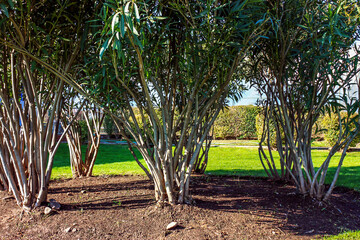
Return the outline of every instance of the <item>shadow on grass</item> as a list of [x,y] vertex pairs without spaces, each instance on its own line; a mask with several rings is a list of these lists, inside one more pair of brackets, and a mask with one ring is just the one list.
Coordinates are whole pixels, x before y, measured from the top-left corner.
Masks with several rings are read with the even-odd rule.
[[[336,186],[344,187],[356,190],[356,191],[360,191],[360,166],[354,166],[352,167],[342,167],[337,181]],[[222,176],[236,176],[247,177],[247,176],[268,178],[268,177],[264,170],[254,170],[242,169],[222,170],[220,169],[218,170],[205,171],[207,175]],[[327,174],[326,181],[327,184],[330,184],[336,171],[336,167],[330,167]]]

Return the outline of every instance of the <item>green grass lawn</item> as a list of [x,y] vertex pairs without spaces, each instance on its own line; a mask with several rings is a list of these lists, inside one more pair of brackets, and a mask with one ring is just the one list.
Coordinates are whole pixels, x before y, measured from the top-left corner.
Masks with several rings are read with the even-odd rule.
[[322,239],[326,240],[359,240],[360,238],[360,231],[350,231],[334,236],[327,236]]
[[[259,142],[258,140],[246,140],[242,139],[240,140],[214,140],[212,141],[212,145],[225,146],[258,146]],[[326,141],[314,141],[312,144],[313,147],[329,147]]]
[[[209,153],[209,163],[206,172],[216,175],[229,175],[252,176],[266,176],[266,175],[259,160],[257,148],[244,148],[222,147],[213,147]],[[360,152],[348,152],[344,161],[337,184],[339,186],[343,186],[355,189],[360,191]],[[319,167],[326,158],[328,152],[327,150],[312,150],[314,165]],[[328,177],[332,177],[335,172],[340,157],[340,153],[337,153],[330,162],[327,183],[332,179]],[[272,153],[276,156],[278,156],[276,152]]]
[[[101,144],[99,150],[98,156],[93,170],[93,175],[97,176],[100,175],[121,175],[125,174],[134,175],[141,175],[145,173],[142,170],[137,164],[134,159],[127,147],[122,145],[109,145]],[[60,145],[55,157],[53,170],[52,173],[52,179],[67,178],[71,178],[72,176],[69,159],[69,151],[66,143]],[[145,164],[140,154],[137,151],[137,155],[139,158],[141,163]],[[83,152],[85,152],[85,146],[83,146]]]
[[[216,175],[262,176],[266,175],[259,160],[257,148],[227,147],[212,147],[209,153],[209,161],[206,173]],[[136,175],[140,175],[144,174],[132,157],[126,146],[120,145],[102,145],[100,147],[98,157],[94,168],[93,175],[119,175],[123,174]],[[338,180],[337,185],[352,188],[360,191],[360,163],[359,152],[349,152],[346,157]],[[66,144],[61,144],[55,158],[52,178],[56,179],[61,178],[71,178],[72,176],[69,164],[69,152]],[[320,166],[322,161],[326,158],[328,151],[320,150],[313,150],[313,157],[315,166]],[[340,154],[336,154],[331,161],[328,175],[331,177],[335,172]],[[140,154],[137,154],[142,163],[145,165]]]

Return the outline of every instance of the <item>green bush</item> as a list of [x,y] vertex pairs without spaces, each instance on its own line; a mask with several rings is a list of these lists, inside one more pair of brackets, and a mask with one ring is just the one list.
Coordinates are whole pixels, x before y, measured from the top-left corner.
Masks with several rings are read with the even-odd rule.
[[[324,127],[324,137],[326,142],[331,146],[332,146],[337,142],[339,135],[339,118],[337,114],[333,113],[324,115],[321,120],[321,125],[323,129]],[[359,144],[360,140],[360,135],[358,135],[353,141],[350,145],[350,147],[355,147],[358,142]],[[347,116],[348,116],[346,112],[341,112],[340,117],[341,115],[342,122],[345,123]],[[354,123],[350,124],[350,128],[355,128],[355,127]],[[355,115],[351,117],[355,117],[357,115]]]
[[89,132],[87,124],[85,120],[79,120],[73,124],[78,124],[80,130],[81,142],[83,143],[87,141],[88,139],[88,134]]
[[260,111],[260,108],[255,106],[233,106],[225,109],[219,115],[216,120],[214,124],[214,134],[215,138],[222,139],[232,138],[233,139],[257,138],[256,129],[256,117]]
[[[261,111],[256,117],[256,129],[257,137],[259,141],[262,139],[262,135],[264,130],[264,115]],[[270,134],[270,144],[272,147],[276,147],[276,130],[273,122],[271,120],[269,124],[270,131],[269,136]],[[267,140],[268,138],[266,135],[264,142],[265,146],[267,144]]]
[[104,119],[104,130],[107,134],[110,139],[112,134],[117,133],[117,129],[115,124],[112,118],[107,115],[106,115]]

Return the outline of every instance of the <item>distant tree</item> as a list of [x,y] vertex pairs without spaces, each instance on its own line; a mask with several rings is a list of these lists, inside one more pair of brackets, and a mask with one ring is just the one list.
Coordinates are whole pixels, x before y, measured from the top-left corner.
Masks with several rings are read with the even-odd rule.
[[[70,163],[73,175],[73,177],[81,177],[85,176],[88,177],[92,175],[92,171],[97,157],[100,144],[100,132],[105,116],[101,109],[94,104],[90,104],[87,100],[77,97],[75,101],[74,97],[63,109],[63,113],[61,119],[61,123],[64,129],[69,129],[66,133],[66,137],[68,144],[70,155]],[[85,153],[83,155],[82,147],[84,143],[87,145]],[[80,100],[84,101],[81,105],[74,102]],[[76,117],[77,111],[81,111],[81,113]]]

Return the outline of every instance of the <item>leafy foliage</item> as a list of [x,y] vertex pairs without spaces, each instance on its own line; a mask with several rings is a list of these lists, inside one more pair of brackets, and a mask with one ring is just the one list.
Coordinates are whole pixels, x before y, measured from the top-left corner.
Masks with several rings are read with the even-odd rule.
[[115,133],[117,133],[117,129],[115,124],[112,118],[107,115],[105,117],[103,126],[105,131],[107,134],[109,138]]
[[[321,120],[321,124],[324,129],[324,133],[325,141],[331,146],[335,145],[341,136],[340,129],[340,124],[347,126],[348,124],[352,131],[356,128],[354,122],[347,124],[348,118],[348,113],[346,112],[341,112],[340,115],[341,119],[339,122],[339,115],[334,113],[327,113]],[[360,135],[358,134],[351,143],[350,145],[351,147],[355,147],[360,141]],[[351,117],[353,118],[358,118],[357,114],[353,114],[355,115]],[[350,132],[348,132],[349,136]]]
[[217,139],[234,138],[232,139],[257,138],[256,129],[256,117],[261,109],[255,106],[233,106],[224,109],[219,115],[216,120],[214,124],[214,137]]

